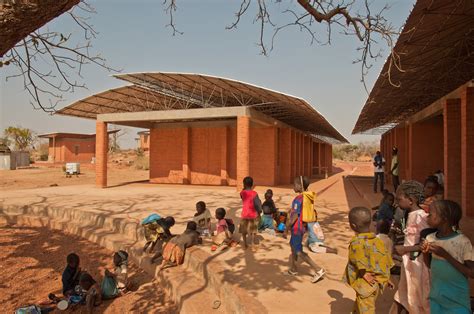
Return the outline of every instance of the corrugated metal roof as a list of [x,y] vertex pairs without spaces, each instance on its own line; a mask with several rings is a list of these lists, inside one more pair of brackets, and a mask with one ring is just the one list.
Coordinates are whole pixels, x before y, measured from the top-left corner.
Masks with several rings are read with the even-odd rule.
[[315,109],[303,99],[254,85],[230,79],[200,74],[184,73],[147,72],[143,73],[133,73],[114,75],[118,78],[127,81],[133,84],[108,90],[88,97],[78,101],[58,111],[59,114],[95,119],[97,114],[148,111],[241,106],[247,106],[304,132],[319,136],[333,139],[337,142],[348,142],[345,138]]
[[[374,130],[384,131],[384,126],[397,124],[436,101],[474,78],[474,0],[419,0],[415,5],[394,48],[394,53],[387,60],[362,110],[352,133],[370,133]],[[398,56],[400,61],[401,69],[397,69],[391,61],[393,56]]]

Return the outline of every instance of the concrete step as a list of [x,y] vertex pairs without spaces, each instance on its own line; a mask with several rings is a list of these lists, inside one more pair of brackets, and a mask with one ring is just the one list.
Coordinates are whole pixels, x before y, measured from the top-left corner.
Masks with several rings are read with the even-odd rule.
[[[158,273],[158,265],[150,262],[151,257],[142,253],[142,246],[138,246],[136,242],[125,239],[123,235],[110,232],[108,229],[84,227],[70,221],[65,220],[53,219],[25,214],[18,215],[0,216],[0,225],[8,223],[20,226],[37,227],[46,227],[54,230],[58,230],[80,236],[90,241],[95,242],[111,250],[125,249],[130,253],[130,259],[151,276],[158,277],[163,287],[172,300],[179,306],[179,313],[201,313],[207,311],[212,311],[216,313],[223,313],[225,308],[221,303],[219,298],[203,277],[197,275],[191,270],[181,267],[168,268]],[[213,309],[216,302],[220,305],[217,309]]]
[[[133,220],[125,215],[119,215],[111,213],[107,215],[103,212],[93,211],[85,209],[70,208],[66,207],[62,208],[46,206],[42,204],[34,204],[30,206],[4,206],[3,213],[10,217],[16,216],[23,220],[29,217],[28,226],[36,223],[40,226],[44,226],[76,234],[112,250],[126,249],[132,252],[131,256],[137,259],[144,259],[145,263],[137,262],[143,269],[147,269],[149,262],[143,255],[142,246],[145,241],[142,227],[138,219]],[[188,249],[183,265],[178,268],[185,268],[206,282],[206,287],[214,292],[217,298],[223,301],[221,306],[229,312],[245,313],[265,311],[263,305],[246,291],[234,284],[229,283],[224,279],[225,269],[222,263],[198,247]],[[150,268],[150,274],[155,272]]]

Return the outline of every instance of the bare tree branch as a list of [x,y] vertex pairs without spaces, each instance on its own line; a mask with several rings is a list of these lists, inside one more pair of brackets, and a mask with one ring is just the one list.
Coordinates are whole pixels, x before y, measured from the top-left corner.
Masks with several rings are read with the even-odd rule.
[[89,17],[80,15],[76,11],[81,11],[87,14],[96,12],[89,4],[82,2],[66,14],[83,30],[83,42],[74,44],[71,34],[66,34],[46,29],[40,29],[31,33],[4,55],[0,65],[10,65],[18,71],[12,75],[8,76],[6,80],[17,77],[23,77],[24,88],[31,96],[31,105],[36,109],[40,109],[49,113],[54,113],[56,105],[63,100],[63,93],[69,93],[74,92],[76,88],[86,88],[85,84],[77,80],[74,76],[81,79],[83,66],[89,64],[98,66],[108,71],[117,71],[106,64],[104,58],[91,52],[92,46],[91,41],[98,34],[89,22]]

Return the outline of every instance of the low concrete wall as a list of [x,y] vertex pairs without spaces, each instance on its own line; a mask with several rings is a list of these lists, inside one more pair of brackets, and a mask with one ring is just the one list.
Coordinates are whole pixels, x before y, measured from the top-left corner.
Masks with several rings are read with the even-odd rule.
[[[180,312],[189,313],[202,312],[206,309],[189,306],[182,302],[191,294],[210,289],[210,296],[214,295],[213,300],[218,300],[222,303],[219,310],[228,313],[268,313],[263,305],[243,289],[235,285],[225,282],[223,277],[224,267],[221,262],[217,261],[207,253],[197,247],[188,249],[182,266],[168,270],[158,273],[156,264],[150,263],[150,256],[143,254],[144,234],[139,221],[133,221],[125,216],[112,216],[103,212],[84,209],[51,207],[37,203],[29,206],[6,206],[0,207],[0,225],[18,225],[42,227],[46,227],[71,233],[85,238],[111,250],[126,249],[130,254],[131,260],[144,270],[151,275],[159,278],[163,286],[172,299],[180,308]],[[186,277],[187,287],[183,282],[181,267],[183,267],[198,278],[198,280]]]

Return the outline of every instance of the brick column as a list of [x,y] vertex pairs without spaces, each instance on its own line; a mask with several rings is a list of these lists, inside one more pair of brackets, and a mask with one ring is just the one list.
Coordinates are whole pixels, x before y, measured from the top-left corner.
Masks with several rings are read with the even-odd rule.
[[191,144],[191,128],[184,128],[183,131],[182,153],[182,175],[183,179],[182,183],[185,184],[191,184],[191,167],[190,162],[191,162],[190,158]]
[[327,145],[328,149],[328,158],[327,156],[328,162],[328,174],[332,174],[332,160],[333,162],[332,155],[332,144],[329,144]]
[[461,163],[459,162],[461,159],[461,99],[449,99],[443,104],[444,142],[444,172],[445,176],[444,185],[444,195],[445,199],[453,200],[459,203],[461,202]]
[[96,165],[96,187],[105,188],[107,187],[107,176],[108,142],[107,123],[100,121],[96,121],[96,161],[95,159]]
[[400,180],[405,179],[406,177],[406,153],[407,149],[406,140],[406,128],[404,127],[400,127],[396,129],[396,141],[395,145],[397,146],[398,150],[399,175]]
[[300,155],[299,162],[300,166],[299,167],[299,171],[298,175],[300,176],[304,175],[304,155],[305,151],[304,146],[304,142],[305,138],[303,134],[301,132],[300,134],[299,140],[300,146]]
[[410,123],[408,126],[408,151],[407,158],[408,156],[407,163],[408,161],[407,170],[407,179],[412,181],[413,177],[413,156],[414,152],[413,145],[413,124]]
[[317,174],[320,175],[321,175],[322,171],[321,170],[322,165],[321,164],[321,144],[319,141],[317,144],[317,165],[318,169]]
[[295,130],[291,130],[291,166],[290,183],[290,185],[296,176],[296,172],[297,166],[296,168],[297,162],[297,151],[296,138],[296,134]]
[[221,167],[221,185],[228,185],[228,178],[227,165],[228,145],[227,143],[228,139],[228,133],[229,131],[227,127],[225,127],[221,135],[221,163],[220,161]]
[[291,181],[291,167],[292,169],[291,155],[292,151],[291,150],[291,129],[287,128],[282,128],[281,131],[280,146],[279,144],[281,154],[280,165],[280,184],[289,184]]
[[236,185],[238,190],[240,190],[242,186],[242,182],[245,177],[250,175],[250,162],[249,155],[250,151],[249,147],[250,141],[250,118],[247,116],[238,116],[237,119],[237,181]]
[[463,211],[469,216],[474,217],[474,87],[465,87],[461,93],[461,164],[462,178],[461,182],[462,204]]
[[315,144],[312,138],[310,140],[310,164],[309,166],[310,172],[309,176],[312,177],[313,177],[314,158],[314,144]]

